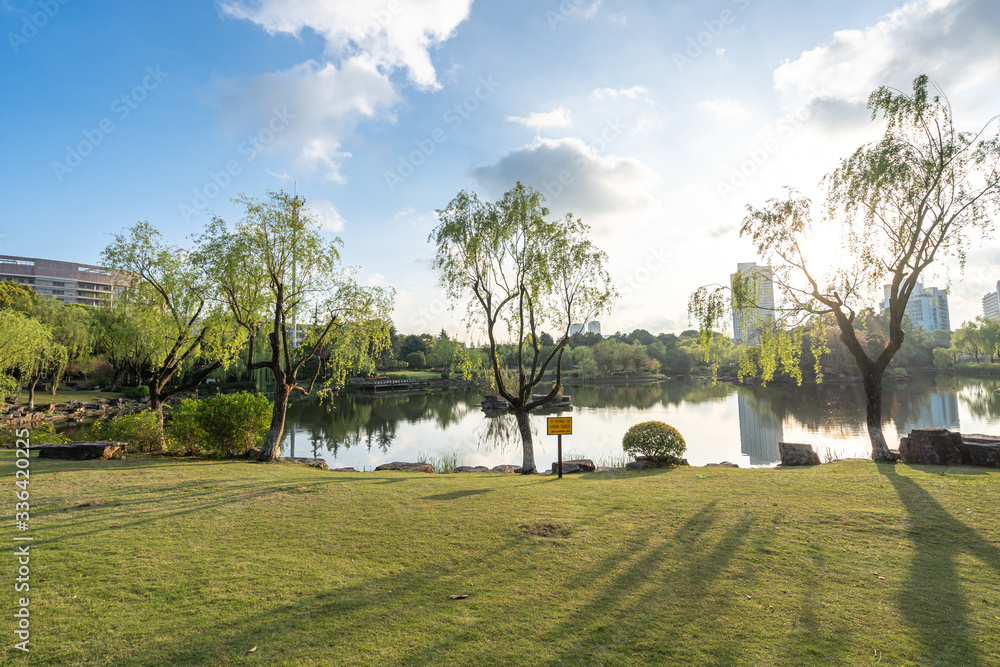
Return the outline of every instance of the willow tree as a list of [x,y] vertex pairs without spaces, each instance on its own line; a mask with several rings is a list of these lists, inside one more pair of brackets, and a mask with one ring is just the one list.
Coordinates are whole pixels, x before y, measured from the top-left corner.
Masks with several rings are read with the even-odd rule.
[[[214,371],[226,364],[239,348],[241,342],[236,328],[223,310],[215,307],[213,288],[203,271],[193,263],[187,251],[165,243],[160,233],[147,222],[139,222],[125,233],[113,235],[113,240],[101,254],[104,265],[116,271],[116,278],[124,289],[119,296],[127,316],[137,321],[149,366],[149,405],[163,422],[162,404],[166,398],[199,385]],[[169,385],[185,369],[192,371],[182,380]],[[196,361],[201,361],[200,368],[191,368]]]
[[[832,317],[840,329],[840,340],[851,353],[861,373],[866,399],[866,422],[875,462],[892,459],[882,432],[882,375],[903,342],[905,308],[922,274],[940,257],[954,255],[964,266],[965,250],[972,238],[992,228],[991,214],[1000,206],[1000,134],[987,135],[996,118],[975,134],[955,129],[950,104],[944,96],[928,93],[928,77],[921,75],[914,81],[912,95],[881,86],[869,96],[873,121],[881,116],[886,127],[880,140],[861,146],[822,181],[826,191],[825,224],[844,224],[845,249],[854,263],[825,278],[820,276],[806,249],[813,229],[809,200],[789,189],[787,198],[769,200],[761,209],[749,206],[740,233],[751,238],[759,254],[773,266],[775,284],[784,295],[783,314],[789,317],[824,315]],[[860,311],[883,284],[888,301],[888,338],[883,348],[870,354],[859,339],[853,323]],[[703,331],[710,331],[727,308],[747,306],[746,289],[731,301],[723,289],[700,289],[692,298],[690,311],[699,318]]]
[[[340,238],[328,238],[308,210],[303,209],[304,200],[281,191],[269,193],[263,201],[243,195],[233,201],[245,208],[244,219],[232,226],[216,217],[200,238],[196,261],[210,277],[230,313],[249,338],[247,370],[267,369],[275,382],[275,397],[271,422],[258,461],[278,461],[289,397],[296,392],[308,396],[316,389],[322,366],[329,374],[321,386],[341,385],[349,372],[373,369],[373,362],[391,343],[388,336],[394,291],[358,285],[353,276],[356,270],[340,266]],[[323,353],[324,359],[309,379],[299,379],[300,370]],[[268,342],[263,358],[255,358],[256,338],[264,334]]]
[[[467,318],[471,328],[486,328],[492,376],[497,392],[512,405],[521,438],[523,454],[522,470],[525,475],[536,471],[528,413],[553,399],[560,389],[563,356],[573,323],[586,323],[608,309],[616,295],[606,268],[607,256],[589,240],[589,227],[570,214],[561,220],[546,220],[549,212],[540,193],[519,183],[494,204],[481,202],[474,192],[461,191],[445,209],[437,210],[440,222],[428,239],[437,246],[434,267],[439,271],[441,284],[455,301],[467,301]],[[540,338],[542,328],[559,332],[555,345],[543,351]],[[498,347],[505,343],[513,345],[513,368],[501,363]],[[549,370],[555,371],[555,382],[541,395],[532,394]]]
[[13,308],[7,308],[0,304],[0,400],[17,395],[21,385],[15,376],[23,378],[29,374],[39,358],[45,356],[51,341],[51,331],[40,322]]

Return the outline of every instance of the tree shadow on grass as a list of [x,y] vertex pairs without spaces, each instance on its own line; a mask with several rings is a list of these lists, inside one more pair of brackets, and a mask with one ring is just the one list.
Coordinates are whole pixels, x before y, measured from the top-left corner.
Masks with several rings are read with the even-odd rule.
[[965,597],[972,591],[963,589],[957,559],[964,554],[974,558],[1000,576],[1000,549],[952,515],[926,490],[910,477],[900,474],[895,465],[879,463],[879,472],[893,485],[910,518],[910,534],[915,551],[908,577],[898,602],[902,614],[911,625],[924,648],[924,654],[918,658],[921,664],[962,665],[977,665],[996,664],[997,653],[987,657],[977,648],[974,621],[969,618],[969,610]]
[[[752,529],[754,519],[746,514],[727,528],[720,528],[717,523],[727,520],[718,510],[718,501],[712,501],[696,513],[676,531],[674,538],[681,542],[684,556],[679,563],[669,555],[658,535],[647,534],[627,542],[611,556],[584,572],[574,574],[573,580],[601,586],[587,602],[566,615],[565,620],[550,626],[538,638],[539,644],[566,647],[553,651],[543,664],[589,663],[598,664],[639,661],[644,664],[687,664],[709,658],[717,664],[730,664],[740,653],[742,645],[740,638],[728,637],[720,642],[707,637],[699,655],[679,654],[670,638],[684,624],[714,623],[719,615],[727,613],[729,604],[719,599],[715,587]],[[722,534],[707,538],[709,530]],[[569,645],[562,640],[573,637]]]
[[425,496],[418,498],[424,500],[455,500],[460,498],[488,493],[495,489],[489,488],[487,489],[473,489]]
[[[432,647],[404,636],[396,627],[405,624],[446,624],[451,614],[461,613],[470,602],[449,600],[449,595],[468,591],[461,581],[468,577],[468,572],[490,568],[503,561],[519,540],[511,539],[477,558],[461,563],[442,564],[431,559],[401,572],[364,581],[358,584],[302,596],[295,601],[270,608],[264,614],[252,610],[204,628],[192,635],[175,637],[169,647],[161,642],[155,651],[126,660],[127,664],[149,666],[192,664],[298,664],[282,662],[282,646],[298,641],[314,648],[322,661],[337,656],[337,662],[315,664],[441,664],[442,656],[470,641],[458,627],[445,638]],[[396,647],[403,655],[358,655],[347,640],[367,639],[366,634],[382,635],[387,643],[402,638],[407,648]],[[403,595],[409,586],[421,589],[417,599]],[[437,651],[435,661],[424,659],[429,651]],[[260,646],[258,655],[248,654],[249,648]],[[471,602],[475,601],[480,595],[473,594]],[[413,619],[416,608],[420,619]]]

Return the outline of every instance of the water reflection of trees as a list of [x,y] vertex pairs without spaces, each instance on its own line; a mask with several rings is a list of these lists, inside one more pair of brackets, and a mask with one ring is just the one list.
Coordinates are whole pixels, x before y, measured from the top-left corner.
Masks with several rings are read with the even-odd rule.
[[990,419],[1000,419],[1000,395],[996,395],[996,389],[1000,384],[995,381],[985,382],[974,382],[966,381],[959,395],[959,399],[973,415]]
[[[791,417],[809,431],[821,431],[844,437],[864,436],[864,395],[861,386],[850,384],[805,384],[801,387],[740,385],[694,381],[669,381],[649,384],[573,386],[567,389],[576,407],[601,410],[645,409],[730,400],[735,392],[746,413],[766,424],[783,424]],[[387,452],[396,439],[400,424],[433,423],[442,431],[462,421],[471,412],[479,413],[482,392],[457,389],[417,394],[359,395],[338,395],[328,402],[303,401],[289,407],[288,424],[300,431],[299,447],[310,447],[316,456],[323,448],[335,455],[339,450],[360,447]],[[915,378],[907,385],[885,386],[883,401],[886,422],[893,421],[900,434],[919,427],[936,426],[958,429],[958,400],[975,415],[991,419],[1000,419],[1000,397],[993,394],[994,383],[962,378],[940,377],[923,379]],[[499,452],[516,451],[521,444],[516,425],[507,414],[485,417],[476,425],[473,435],[482,450]],[[531,422],[537,434],[541,420]]]
[[[333,399],[321,402],[313,400],[297,402],[289,407],[287,421],[290,432],[294,429],[308,432],[308,442],[316,454],[322,446],[336,456],[339,450],[363,446],[369,451],[376,449],[385,454],[396,440],[398,425],[403,422],[413,424],[425,421],[433,421],[443,430],[460,421],[471,409],[469,392],[455,391],[442,391],[417,394],[390,394],[377,396],[352,394],[336,395]],[[291,441],[290,433],[284,440],[286,451]]]

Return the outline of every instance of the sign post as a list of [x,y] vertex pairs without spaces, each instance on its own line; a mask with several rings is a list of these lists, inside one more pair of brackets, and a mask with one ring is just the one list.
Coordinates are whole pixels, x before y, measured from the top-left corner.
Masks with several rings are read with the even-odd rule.
[[562,435],[572,435],[572,417],[549,417],[547,420],[547,435],[558,435],[557,456],[558,454],[557,463],[558,477],[561,479],[563,471],[562,468]]

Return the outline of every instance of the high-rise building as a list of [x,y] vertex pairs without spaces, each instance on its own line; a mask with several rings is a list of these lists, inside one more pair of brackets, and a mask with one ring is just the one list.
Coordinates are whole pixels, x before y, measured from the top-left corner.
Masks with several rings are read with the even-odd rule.
[[0,281],[11,281],[32,287],[39,294],[46,297],[54,297],[63,302],[96,306],[104,299],[114,297],[116,284],[114,271],[102,267],[61,261],[0,255]]
[[996,287],[996,291],[987,294],[982,298],[983,308],[983,313],[986,318],[1000,321],[1000,281],[998,281]]
[[[924,288],[921,282],[917,282],[910,296],[905,313],[910,320],[913,326],[927,332],[938,330],[950,331],[950,317],[946,290],[932,287]],[[884,288],[884,298],[880,305],[882,313],[888,310],[891,287],[887,284]]]
[[[601,327],[600,322],[595,321],[586,322],[586,333],[595,333],[599,335],[601,334]],[[584,332],[584,324],[572,324],[570,328],[570,336]]]
[[774,295],[771,266],[759,266],[754,262],[749,263],[738,263],[737,272],[731,275],[731,281],[735,282],[736,277],[742,274],[749,274],[754,280],[756,287],[756,308],[734,309],[733,316],[734,343],[739,344],[756,344],[760,342],[760,328],[766,322],[774,320]]

